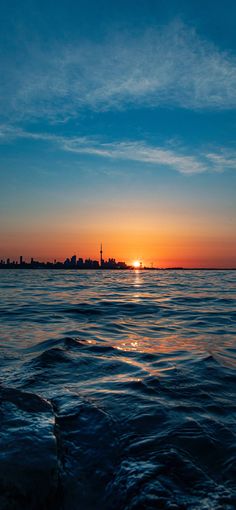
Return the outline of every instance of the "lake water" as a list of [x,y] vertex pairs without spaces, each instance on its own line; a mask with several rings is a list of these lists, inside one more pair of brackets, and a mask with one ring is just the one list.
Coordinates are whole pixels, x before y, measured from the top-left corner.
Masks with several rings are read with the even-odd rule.
[[4,510],[54,509],[75,510],[185,510],[232,510],[236,508],[236,405],[235,401],[236,379],[236,271],[73,271],[1,270],[0,275],[1,324],[0,363],[0,397],[1,403],[0,442],[0,508]]

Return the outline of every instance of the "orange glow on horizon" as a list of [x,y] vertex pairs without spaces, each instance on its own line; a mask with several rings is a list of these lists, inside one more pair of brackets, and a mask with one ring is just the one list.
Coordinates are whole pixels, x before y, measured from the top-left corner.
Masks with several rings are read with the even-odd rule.
[[20,256],[29,261],[31,257],[41,261],[63,261],[74,254],[78,257],[100,260],[100,242],[103,242],[103,258],[106,260],[113,257],[118,261],[123,261],[130,265],[141,260],[146,267],[220,267],[236,267],[236,250],[235,227],[234,223],[225,224],[222,218],[214,222],[199,216],[174,216],[166,214],[159,219],[146,214],[139,215],[138,211],[125,215],[122,210],[118,215],[111,210],[107,217],[100,212],[89,211],[86,218],[81,218],[79,223],[73,218],[77,215],[71,215],[72,219],[70,222],[66,216],[52,217],[49,222],[43,214],[34,221],[29,217],[23,219],[21,224],[17,230],[13,221],[9,218],[2,233],[0,258],[19,260]]

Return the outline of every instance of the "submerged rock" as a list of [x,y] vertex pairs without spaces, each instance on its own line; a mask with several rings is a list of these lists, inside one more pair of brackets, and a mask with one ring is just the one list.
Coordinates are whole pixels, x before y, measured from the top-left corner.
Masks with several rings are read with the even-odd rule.
[[57,447],[54,432],[55,423],[53,409],[49,402],[34,394],[6,388],[0,388],[0,510],[45,510],[53,507],[57,490],[58,482]]

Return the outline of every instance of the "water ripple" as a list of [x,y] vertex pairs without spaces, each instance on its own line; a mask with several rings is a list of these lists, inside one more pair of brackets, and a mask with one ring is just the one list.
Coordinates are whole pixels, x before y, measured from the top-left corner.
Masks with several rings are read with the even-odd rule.
[[2,438],[0,460],[0,507],[6,510],[14,509],[101,510],[232,510],[236,508],[236,406],[235,401],[236,379],[236,271],[150,272],[2,271],[0,275],[1,355],[0,404]]

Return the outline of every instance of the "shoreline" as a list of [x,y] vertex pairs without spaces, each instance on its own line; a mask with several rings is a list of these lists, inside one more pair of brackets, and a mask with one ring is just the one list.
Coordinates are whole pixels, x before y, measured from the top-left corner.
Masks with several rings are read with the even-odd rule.
[[146,271],[161,271],[159,272],[168,271],[236,271],[236,267],[228,268],[218,268],[220,267],[212,268],[203,267],[195,268],[197,267],[187,268],[182,267],[154,268],[145,267],[141,268],[135,268],[131,267],[123,268],[92,268],[86,267],[88,268],[72,267],[55,267],[52,265],[48,265],[36,267],[29,266],[29,267],[10,266],[4,265],[6,266],[0,266],[0,270],[44,270],[67,271],[123,271],[137,271],[141,272]]

